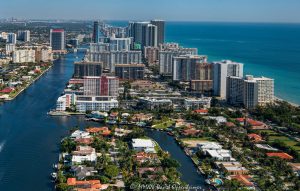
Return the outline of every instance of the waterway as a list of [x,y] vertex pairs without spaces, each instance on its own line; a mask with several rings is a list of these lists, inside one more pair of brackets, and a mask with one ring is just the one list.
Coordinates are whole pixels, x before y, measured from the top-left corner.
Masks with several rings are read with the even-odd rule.
[[[92,122],[88,122],[82,117],[77,116],[69,117],[51,117],[46,114],[50,109],[55,108],[56,100],[62,92],[67,82],[71,77],[73,73],[73,61],[80,60],[83,56],[82,52],[77,55],[71,54],[66,55],[65,58],[55,61],[54,65],[50,70],[23,92],[15,99],[0,106],[0,191],[53,191],[53,184],[48,177],[52,171],[52,164],[57,162],[58,158],[60,140],[65,136],[69,134],[70,129],[76,126],[83,127],[97,125]],[[171,137],[167,136],[164,132],[151,132],[147,134],[157,141],[163,149],[171,153],[172,157],[181,163],[180,171],[182,174],[182,179],[189,184],[195,186],[199,186],[203,185],[203,180],[202,176],[197,174],[196,170],[191,161],[184,153]]]
[[172,158],[176,159],[180,164],[179,171],[181,174],[181,179],[188,184],[192,189],[192,187],[202,189],[207,189],[207,187],[205,184],[205,180],[203,176],[197,172],[197,170],[191,159],[185,153],[180,147],[172,136],[170,136],[165,132],[147,129],[146,134],[153,139],[160,145],[163,150],[168,151]]

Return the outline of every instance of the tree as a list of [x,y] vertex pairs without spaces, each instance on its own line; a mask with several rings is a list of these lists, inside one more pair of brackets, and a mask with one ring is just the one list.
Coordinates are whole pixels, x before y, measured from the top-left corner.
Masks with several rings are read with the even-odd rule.
[[68,191],[72,190],[72,187],[67,185],[66,183],[60,183],[56,185],[56,190],[59,191]]
[[70,153],[74,150],[75,150],[76,147],[76,143],[71,139],[69,138],[64,139],[61,143],[60,148],[62,152],[66,152]]
[[180,164],[177,160],[170,158],[164,158],[161,162],[162,166],[165,168],[173,168],[171,167],[177,168],[181,165]]
[[104,174],[109,177],[112,178],[116,177],[119,173],[119,170],[117,166],[115,165],[107,165],[104,170]]

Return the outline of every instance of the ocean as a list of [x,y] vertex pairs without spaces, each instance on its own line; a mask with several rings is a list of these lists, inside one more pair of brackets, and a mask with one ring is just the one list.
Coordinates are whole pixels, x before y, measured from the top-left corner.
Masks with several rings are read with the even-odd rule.
[[[238,62],[244,63],[244,74],[251,74],[255,76],[263,76],[275,79],[275,95],[280,98],[300,105],[300,24],[258,23],[229,23],[207,22],[166,22],[166,42],[176,42],[185,47],[197,47],[199,54],[208,56],[209,61],[215,61],[229,59]],[[127,21],[112,21],[108,24],[123,26],[127,25]]]

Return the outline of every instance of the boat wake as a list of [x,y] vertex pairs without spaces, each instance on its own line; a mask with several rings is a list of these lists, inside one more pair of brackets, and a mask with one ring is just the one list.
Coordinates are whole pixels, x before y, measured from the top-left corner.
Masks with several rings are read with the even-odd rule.
[[0,153],[1,153],[5,145],[6,141],[2,141],[0,144]]

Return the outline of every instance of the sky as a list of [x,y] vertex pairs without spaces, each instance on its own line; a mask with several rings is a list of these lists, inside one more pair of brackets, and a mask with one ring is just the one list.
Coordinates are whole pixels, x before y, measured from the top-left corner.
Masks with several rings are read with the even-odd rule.
[[22,19],[79,19],[124,20],[136,20],[163,19],[169,21],[214,21],[237,22],[295,22],[300,23],[300,0],[1,0],[0,9],[0,18],[10,18],[12,17]]

